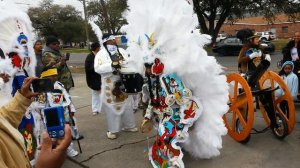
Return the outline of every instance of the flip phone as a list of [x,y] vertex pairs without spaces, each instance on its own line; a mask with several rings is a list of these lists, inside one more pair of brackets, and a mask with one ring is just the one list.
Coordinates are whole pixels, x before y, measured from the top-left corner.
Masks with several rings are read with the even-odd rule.
[[64,108],[61,106],[55,106],[57,107],[52,107],[46,108],[43,110],[45,122],[49,136],[52,138],[59,138],[63,137],[65,133],[64,128],[64,122],[65,124],[64,117]]

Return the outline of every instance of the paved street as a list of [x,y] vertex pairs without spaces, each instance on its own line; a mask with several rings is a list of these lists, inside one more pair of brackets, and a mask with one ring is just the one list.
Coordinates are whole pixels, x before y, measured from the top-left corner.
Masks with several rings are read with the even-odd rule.
[[[131,133],[121,132],[117,140],[108,140],[106,137],[106,125],[105,114],[101,114],[96,116],[92,116],[91,111],[91,92],[86,85],[84,74],[77,73],[73,74],[75,81],[75,87],[71,92],[73,99],[78,110],[76,114],[80,132],[86,137],[81,141],[81,145],[83,153],[72,159],[67,159],[63,168],[79,168],[83,167],[98,168],[150,168],[151,165],[144,151],[153,141],[154,133],[147,134],[137,133]],[[252,134],[249,144],[241,144],[235,141],[228,136],[223,137],[223,148],[221,151],[221,155],[215,158],[206,160],[195,160],[189,154],[185,153],[184,160],[186,168],[277,168],[298,168],[300,164],[300,111],[300,104],[296,104],[297,113],[296,120],[297,122],[293,133],[281,141],[275,138],[271,131],[260,134]],[[223,66],[228,68],[226,72],[237,71],[237,57],[215,57]],[[85,58],[85,54],[72,54],[69,65],[76,66],[82,66]],[[255,113],[254,127],[261,130],[266,127],[259,111]],[[272,69],[276,70],[276,63],[282,56],[278,53],[272,56]],[[138,111],[135,115],[136,119],[136,124],[139,125],[142,119],[142,111]],[[74,145],[77,149],[77,143],[75,140]]]

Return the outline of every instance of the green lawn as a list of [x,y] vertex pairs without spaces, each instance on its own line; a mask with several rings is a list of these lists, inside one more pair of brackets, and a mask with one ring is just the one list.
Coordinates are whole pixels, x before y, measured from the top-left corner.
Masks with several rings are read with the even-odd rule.
[[275,50],[278,51],[282,52],[281,51],[282,49],[289,41],[289,39],[276,39],[278,40],[273,40],[272,42],[275,46]]
[[73,48],[66,48],[61,50],[65,53],[89,53],[90,51],[88,49],[84,48],[85,49]]

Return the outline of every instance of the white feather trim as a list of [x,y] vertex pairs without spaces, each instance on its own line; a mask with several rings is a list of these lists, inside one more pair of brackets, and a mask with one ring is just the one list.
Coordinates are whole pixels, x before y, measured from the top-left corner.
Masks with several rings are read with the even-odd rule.
[[[222,136],[226,134],[227,130],[223,122],[222,116],[227,112],[228,88],[225,75],[222,75],[223,71],[221,66],[214,57],[208,56],[206,51],[203,49],[204,45],[210,42],[210,37],[207,35],[202,35],[195,31],[191,33],[198,24],[197,19],[193,11],[193,6],[183,0],[128,0],[129,10],[124,13],[129,24],[121,29],[126,31],[129,42],[127,51],[136,62],[137,67],[142,71],[144,62],[152,62],[156,58],[160,58],[165,65],[164,73],[177,73],[186,85],[201,102],[203,106],[203,111],[201,116],[194,124],[195,128],[189,132],[190,136],[184,144],[184,148],[194,156],[198,158],[209,158],[220,154],[219,150],[222,146]],[[153,32],[153,41],[154,45],[150,48],[148,41]]]
[[34,76],[35,75],[35,71],[36,61],[35,54],[33,48],[33,44],[34,36],[33,29],[29,16],[22,10],[18,8],[15,4],[10,1],[6,0],[2,1],[0,1],[0,37],[0,46],[5,54],[7,54],[13,51],[17,52],[21,58],[22,60],[25,56],[24,52],[24,48],[18,43],[17,39],[21,32],[22,32],[27,36],[28,40],[27,42],[28,54],[30,58],[30,64],[27,68],[26,66],[25,68],[30,76]]
[[89,21],[90,26],[91,24],[92,29],[96,35],[100,44],[101,44],[102,47],[103,45],[103,41],[102,40],[103,34],[101,30],[98,25],[96,25],[93,21]]

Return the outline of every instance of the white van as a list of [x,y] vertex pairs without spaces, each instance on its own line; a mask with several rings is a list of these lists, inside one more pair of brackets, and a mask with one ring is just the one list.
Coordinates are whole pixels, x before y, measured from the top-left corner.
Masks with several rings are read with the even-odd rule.
[[270,41],[275,39],[276,37],[276,35],[274,33],[265,31],[266,32],[255,32],[257,33],[255,34],[260,36],[260,40],[265,41]]

